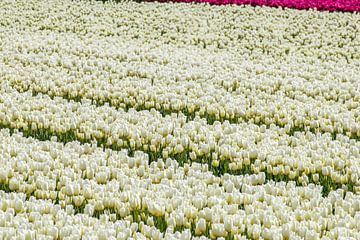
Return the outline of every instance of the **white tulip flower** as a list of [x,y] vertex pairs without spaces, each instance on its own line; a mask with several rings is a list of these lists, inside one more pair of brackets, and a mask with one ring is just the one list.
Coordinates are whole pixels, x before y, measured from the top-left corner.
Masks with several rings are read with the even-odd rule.
[[218,237],[226,237],[227,233],[223,224],[219,223],[214,223],[214,225],[213,223],[210,231],[210,235],[211,235],[217,238]]
[[20,186],[20,184],[17,178],[15,177],[14,177],[10,179],[9,182],[9,186],[10,190],[15,191],[13,190],[18,190]]

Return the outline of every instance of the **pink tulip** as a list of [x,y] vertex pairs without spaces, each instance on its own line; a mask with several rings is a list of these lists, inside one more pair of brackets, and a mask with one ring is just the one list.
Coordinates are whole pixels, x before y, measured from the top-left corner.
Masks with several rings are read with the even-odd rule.
[[205,2],[216,5],[231,4],[249,4],[255,6],[283,7],[299,9],[308,9],[313,8],[322,11],[328,11],[330,12],[335,11],[358,12],[360,11],[360,0],[172,0],[178,2],[194,2],[203,3]]

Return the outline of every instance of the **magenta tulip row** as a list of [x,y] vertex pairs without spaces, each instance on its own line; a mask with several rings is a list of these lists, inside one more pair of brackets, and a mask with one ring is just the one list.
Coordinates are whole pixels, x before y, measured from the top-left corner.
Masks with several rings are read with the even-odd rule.
[[360,12],[360,0],[174,0],[177,2],[191,2],[208,3],[217,5],[230,4],[247,4],[255,6],[283,7],[299,9],[315,9],[323,11],[337,11],[356,12]]

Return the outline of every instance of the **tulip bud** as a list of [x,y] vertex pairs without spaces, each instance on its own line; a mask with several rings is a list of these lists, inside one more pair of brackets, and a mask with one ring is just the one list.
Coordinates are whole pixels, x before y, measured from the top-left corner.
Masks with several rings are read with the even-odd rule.
[[95,210],[98,211],[103,211],[104,210],[104,206],[102,202],[103,201],[98,200],[97,202],[96,200],[95,206]]
[[75,213],[73,205],[66,205],[66,213],[69,215],[73,215]]
[[319,175],[320,174],[316,173],[312,175],[312,178],[315,183],[318,183],[319,181]]
[[14,208],[17,213],[20,213],[23,209],[23,202],[19,199],[18,198],[15,202],[15,204]]
[[227,233],[223,224],[219,223],[214,223],[213,225],[212,223],[211,233],[213,236],[218,237],[226,237],[227,235]]
[[161,204],[155,203],[153,203],[148,205],[149,211],[153,216],[159,217],[164,215],[165,211],[165,207],[160,205]]
[[201,218],[197,221],[196,225],[195,232],[196,235],[200,235],[206,232],[206,223],[205,219]]
[[213,160],[212,162],[212,166],[215,168],[219,167],[219,161],[217,160]]
[[83,203],[84,201],[84,196],[74,196],[73,199],[74,204],[76,207],[80,207]]
[[330,168],[328,166],[324,167],[326,166],[322,167],[322,175],[325,176],[329,176],[330,174]]
[[92,216],[93,216],[95,210],[94,206],[90,204],[86,204],[85,208],[84,209],[84,214],[86,214],[91,217]]
[[72,185],[71,184],[67,184],[69,185],[66,185],[65,190],[65,194],[69,196],[73,196],[74,194],[74,190]]
[[231,233],[233,226],[233,222],[231,218],[225,218],[224,225],[226,231],[230,233]]
[[184,151],[184,147],[180,144],[177,144],[175,148],[175,154],[178,154],[183,152]]
[[59,232],[57,227],[53,226],[48,226],[50,227],[46,228],[47,235],[50,235],[53,239],[57,239],[59,235]]
[[[106,172],[102,171],[103,172],[97,172],[96,175],[96,179],[97,183],[101,184],[105,184],[108,180],[108,174]],[[132,157],[131,159],[133,159]]]
[[234,188],[234,184],[230,181],[226,181],[228,182],[225,182],[224,187],[226,192],[231,193],[232,192]]
[[5,169],[0,169],[0,183],[2,184],[7,183],[8,177],[8,175]]
[[190,152],[190,154],[189,155],[191,160],[194,161],[195,161],[197,157],[196,158],[196,153],[194,152]]
[[16,177],[12,177],[14,178],[11,178],[9,182],[9,186],[10,190],[14,191],[18,190],[20,185],[19,182]]

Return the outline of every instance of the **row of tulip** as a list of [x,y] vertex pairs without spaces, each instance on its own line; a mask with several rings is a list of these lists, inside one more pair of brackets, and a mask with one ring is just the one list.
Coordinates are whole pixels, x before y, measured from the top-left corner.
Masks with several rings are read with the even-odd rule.
[[[62,45],[68,45],[76,49],[81,46],[72,44],[70,39],[76,36],[90,43],[95,43],[92,38],[97,35],[103,38],[102,44],[117,43],[102,53],[98,47],[88,47],[82,50],[82,56],[98,54],[107,57],[123,55],[116,49],[121,36],[121,43],[134,46],[139,46],[138,51],[147,51],[142,45],[150,43],[159,46],[178,47],[180,52],[174,56],[186,59],[181,53],[183,47],[191,45],[194,49],[210,51],[227,58],[233,58],[238,63],[245,59],[262,60],[268,65],[285,60],[289,63],[297,63],[311,59],[313,64],[327,62],[331,63],[347,61],[352,64],[357,64],[359,57],[357,27],[359,23],[359,14],[337,13],[330,14],[314,11],[307,11],[285,10],[273,8],[255,8],[248,6],[224,6],[214,7],[206,5],[201,5],[174,3],[165,4],[155,3],[143,3],[139,4],[132,1],[126,1],[121,4],[81,1],[74,2],[70,0],[43,2],[36,0],[25,1],[21,0],[14,3],[10,0],[5,0],[0,3],[0,22],[4,30],[4,37],[8,36],[8,31],[25,34],[29,32],[36,34],[42,33],[51,37],[65,35],[69,37]],[[138,59],[136,55],[131,55],[129,60]],[[11,38],[10,43],[17,39]],[[52,46],[57,47],[59,42]],[[28,46],[33,43],[27,42]]]
[[160,113],[154,110],[150,111],[139,111],[131,110],[127,112],[107,106],[97,107],[85,100],[81,103],[66,100],[62,98],[51,99],[46,95],[33,96],[29,93],[19,93],[12,89],[3,89],[0,98],[0,126],[21,131],[27,136],[32,136],[42,140],[49,139],[56,135],[59,141],[66,142],[77,140],[83,143],[95,141],[100,146],[117,150],[126,149],[133,153],[137,150],[144,151],[149,154],[149,162],[156,161],[158,157],[166,158],[171,157],[177,160],[180,165],[191,162],[198,162],[207,164],[212,171],[217,174],[231,173],[238,174],[266,172],[267,179],[290,180],[295,180],[301,185],[306,185],[312,182],[322,184],[326,193],[335,188],[345,185],[355,192],[359,187],[359,170],[360,142],[342,135],[337,135],[337,139],[333,140],[330,134],[314,134],[310,132],[295,132],[293,136],[289,136],[284,129],[273,125],[269,128],[246,123],[240,124],[231,124],[227,122],[208,125],[204,119],[196,118],[192,121],[186,122],[186,117],[182,114],[163,117]]
[[138,222],[122,219],[116,219],[113,214],[104,214],[98,218],[85,214],[73,214],[73,205],[68,205],[64,208],[58,204],[48,200],[38,199],[34,197],[27,198],[25,194],[13,192],[9,193],[0,190],[0,239],[37,239],[41,240],[52,239],[75,240],[79,239],[90,240],[117,240],[133,239],[141,240],[150,239],[191,240],[189,239],[202,240],[210,239],[204,236],[191,236],[189,229],[172,233],[168,232],[164,234],[158,230],[155,226],[150,226],[143,222]]
[[321,187],[311,184],[305,187],[296,186],[294,182],[265,182],[265,174],[261,173],[252,175],[234,176],[227,174],[217,178],[202,165],[196,163],[179,167],[177,162],[169,158],[165,160],[159,159],[148,166],[146,153],[137,151],[134,157],[129,157],[126,151],[105,150],[89,144],[82,145],[77,142],[64,144],[53,141],[41,141],[24,137],[18,133],[11,135],[9,130],[0,130],[1,147],[0,158],[2,167],[0,175],[1,185],[6,192],[0,191],[0,226],[12,229],[9,233],[16,231],[16,227],[22,223],[24,234],[46,234],[63,239],[68,236],[73,236],[77,239],[97,233],[99,239],[123,239],[135,236],[138,232],[148,238],[157,239],[189,239],[192,235],[197,236],[202,235],[213,239],[222,237],[240,239],[240,235],[256,239],[265,239],[301,237],[307,239],[323,237],[332,239],[341,236],[359,238],[360,199],[358,195],[339,189],[330,193],[328,197],[321,197]]
[[[239,123],[248,122],[260,125],[265,123],[268,127],[272,124],[286,128],[289,134],[299,130],[326,133],[331,133],[334,137],[338,134],[343,134],[355,139],[360,139],[360,102],[356,101],[337,102],[316,100],[309,97],[294,95],[294,99],[282,96],[281,92],[277,95],[266,93],[260,91],[244,90],[248,95],[236,93],[225,93],[213,86],[191,83],[177,84],[176,88],[172,85],[161,84],[156,86],[151,86],[150,83],[138,82],[133,80],[123,81],[119,84],[104,84],[103,79],[90,81],[88,84],[78,80],[73,84],[58,85],[63,81],[61,78],[44,81],[40,78],[31,83],[26,82],[16,83],[12,85],[21,92],[29,90],[35,94],[43,93],[52,96],[64,97],[70,100],[80,101],[87,98],[98,105],[108,104],[117,108],[143,110],[149,110],[153,108],[161,112],[163,116],[181,112],[185,114],[188,120],[192,120],[197,116],[205,118],[208,123],[212,124],[216,121],[223,122],[227,120],[233,123]],[[56,84],[60,87],[52,87]]]
[[[2,70],[3,80],[9,81],[19,91],[31,90],[48,94],[52,96],[62,96],[75,99],[87,98],[95,100],[100,104],[108,102],[118,107],[155,108],[171,111],[178,111],[185,108],[198,112],[201,107],[211,108],[211,106],[224,109],[227,118],[235,118],[240,116],[229,116],[228,109],[233,105],[239,105],[248,111],[249,106],[245,104],[244,99],[252,99],[256,94],[262,99],[270,98],[268,105],[274,104],[273,95],[296,103],[300,106],[306,105],[317,108],[317,104],[330,106],[334,104],[337,111],[342,108],[349,110],[358,108],[360,95],[357,88],[355,75],[349,74],[345,75],[342,68],[328,68],[316,76],[315,71],[319,71],[317,66],[307,71],[305,76],[303,71],[297,71],[288,65],[284,70],[270,69],[263,69],[250,62],[239,64],[238,70],[234,67],[231,71],[218,68],[217,74],[209,75],[207,67],[196,69],[194,75],[178,73],[178,76],[173,77],[173,73],[159,72],[151,67],[146,61],[141,61],[135,64],[131,62],[116,63],[116,59],[108,60],[100,58],[94,62],[87,60],[82,60],[77,56],[73,56],[66,50],[60,49],[61,53],[56,58],[53,63],[49,63],[54,50],[50,50],[46,55],[42,53],[36,53],[40,47],[44,48],[45,43],[34,39],[39,45],[35,47],[27,47],[23,54],[12,55],[10,50],[16,50],[16,45],[3,54],[5,64]],[[185,64],[179,62],[171,63],[173,69],[177,69]],[[326,71],[332,71],[332,77],[325,77]],[[213,104],[215,100],[221,103],[219,107]],[[199,103],[204,100],[208,101],[204,106]],[[166,66],[159,63],[156,68],[160,68]],[[175,102],[179,102],[179,107],[174,106]],[[228,98],[232,99],[230,103],[226,102]],[[190,65],[190,71],[194,71]],[[285,70],[292,73],[284,73]]]
[[[279,91],[290,97],[297,94],[304,95],[323,100],[338,100],[342,102],[351,99],[357,101],[360,95],[353,89],[357,86],[356,77],[359,71],[359,65],[355,61],[348,64],[337,59],[337,65],[317,59],[312,59],[310,64],[303,57],[301,62],[294,59],[279,62],[279,59],[269,56],[265,64],[269,67],[264,67],[264,62],[258,59],[243,59],[238,54],[221,52],[189,46],[182,46],[180,41],[168,46],[160,46],[149,37],[145,43],[139,44],[127,41],[119,43],[114,37],[104,43],[101,36],[93,35],[85,39],[77,35],[70,36],[54,32],[49,33],[25,31],[12,32],[16,40],[4,38],[5,43],[2,49],[2,56],[5,68],[2,72],[13,81],[18,84],[23,88],[29,88],[28,84],[34,82],[44,84],[41,80],[50,80],[49,85],[55,88],[60,88],[58,80],[60,74],[66,83],[74,85],[68,92],[81,90],[76,84],[76,79],[83,79],[84,85],[91,81],[102,89],[109,84],[121,85],[123,80],[130,80],[149,83],[153,80],[154,85],[193,81],[195,85],[200,82],[222,87],[229,91],[241,90],[241,88],[257,90],[273,93]],[[105,81],[104,86],[99,82],[95,81],[95,76]],[[15,76],[9,75],[14,67],[19,73],[14,72]],[[38,89],[49,90],[49,86],[42,86]],[[72,45],[67,44],[66,39],[71,41]],[[25,72],[30,74],[26,79]],[[294,53],[300,53],[294,49]],[[257,54],[253,53],[253,57]]]
[[[346,90],[339,90],[344,87],[340,83],[338,87],[323,85],[334,93],[333,98],[342,100],[333,102],[316,95],[318,90],[308,90],[314,92],[307,95],[294,94],[299,91],[292,84],[276,80],[267,82],[272,83],[276,82],[272,89],[275,94],[266,92],[266,85],[254,84],[246,81],[230,93],[225,89],[220,89],[214,85],[206,85],[201,82],[191,82],[171,83],[159,80],[155,84],[151,84],[149,79],[137,81],[132,77],[112,83],[103,78],[95,79],[84,77],[84,80],[78,80],[72,76],[68,81],[64,81],[62,72],[52,71],[48,65],[41,66],[34,58],[27,68],[19,68],[16,61],[4,68],[3,81],[10,81],[13,86],[20,91],[30,90],[35,93],[44,93],[53,96],[62,96],[70,99],[79,100],[85,98],[100,104],[108,103],[119,108],[149,109],[154,108],[166,114],[184,112],[191,120],[196,115],[207,118],[208,122],[221,121],[262,123],[267,125],[274,124],[292,129],[310,129],[315,131],[345,134],[354,138],[360,138],[359,91],[354,90],[355,85],[347,84]],[[287,92],[291,97],[283,95]],[[32,73],[29,80],[28,72]],[[331,96],[329,91],[326,96]],[[46,71],[37,71],[41,69]],[[78,67],[74,71],[78,71]]]
[[[289,47],[294,54],[294,59],[285,59],[268,54],[251,52],[251,58],[244,61],[244,55],[232,51],[233,44],[238,49],[247,49],[244,44],[237,45],[239,40],[234,36],[224,51],[204,49],[192,46],[184,46],[180,32],[171,45],[159,45],[159,39],[153,40],[153,34],[141,35],[141,44],[128,38],[120,44],[115,36],[104,42],[102,35],[94,34],[85,38],[78,35],[82,32],[76,32],[72,35],[50,32],[34,31],[34,25],[26,25],[20,30],[4,33],[5,43],[0,54],[3,60],[3,65],[0,71],[2,81],[9,81],[19,91],[31,90],[35,93],[45,93],[51,96],[61,96],[76,100],[87,98],[99,104],[109,103],[119,108],[134,108],[138,110],[155,108],[164,114],[183,112],[191,120],[197,115],[206,118],[209,123],[228,120],[235,123],[248,122],[267,125],[274,124],[287,128],[290,133],[297,130],[307,130],[325,132],[345,134],[352,138],[360,139],[359,87],[356,78],[360,71],[356,61],[335,59],[339,63],[329,62],[327,58],[319,60],[315,53],[308,57],[299,57],[300,51],[298,46]],[[342,52],[357,54],[360,49],[351,43],[357,40],[353,32],[357,28],[352,26],[338,34],[339,29],[330,29],[327,37],[334,43],[343,45],[342,40],[336,38],[340,35],[349,36],[353,41],[346,41],[348,48],[343,47]],[[304,42],[315,30],[309,27],[303,31],[308,34],[297,34],[300,42]],[[102,25],[104,18],[99,21],[80,23],[81,29]],[[336,20],[331,19],[320,21],[316,21],[312,27],[330,24]],[[267,16],[264,11],[263,16],[251,19],[253,25],[259,27],[258,18]],[[202,6],[188,6],[193,11],[202,11]],[[137,4],[145,9],[154,7],[149,4]],[[349,22],[358,21],[356,16],[349,15]],[[7,22],[10,16],[3,14],[0,19]],[[287,29],[284,34],[291,34],[296,29]],[[227,28],[223,28],[220,32],[228,36]],[[245,40],[253,31],[245,31]],[[68,18],[68,14],[61,12],[61,18]],[[27,3],[20,2],[18,7],[26,7]],[[276,13],[271,22],[278,21]],[[165,7],[165,16],[171,11]],[[98,4],[86,6],[93,9]],[[278,48],[282,48],[289,43],[283,43]],[[127,36],[127,28],[121,36]],[[253,10],[247,8],[251,17]],[[133,7],[133,3],[126,3],[129,7]],[[169,38],[165,34],[160,40]],[[199,21],[204,18],[200,12]],[[236,29],[244,27],[236,24]],[[266,55],[266,62],[261,56]],[[354,60],[360,57],[353,55]],[[154,20],[151,14],[149,20]],[[342,26],[344,20],[339,20]],[[335,19],[340,15],[334,14]],[[263,31],[268,34],[271,30]]]
[[[177,2],[198,3],[206,3],[218,5],[229,4],[235,4],[239,5],[244,4],[249,4],[255,6],[260,6],[279,7],[301,9],[299,10],[306,9],[314,9],[324,11],[328,11],[330,12],[337,11],[360,12],[360,2],[356,0],[311,0],[302,0],[300,1],[292,0],[235,0],[173,0]],[[165,0],[160,0],[160,2],[168,2]]]

